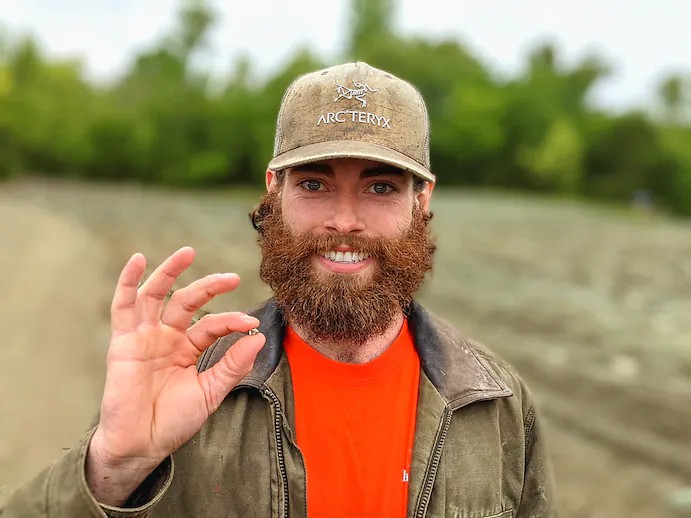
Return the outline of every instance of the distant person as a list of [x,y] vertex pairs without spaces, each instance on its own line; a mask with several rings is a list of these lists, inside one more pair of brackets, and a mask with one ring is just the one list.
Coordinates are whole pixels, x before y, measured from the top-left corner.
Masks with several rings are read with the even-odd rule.
[[636,212],[648,215],[652,213],[654,209],[654,198],[653,193],[647,190],[635,190],[631,196],[631,209]]
[[287,90],[278,115],[274,155],[266,173],[267,192],[252,215],[262,253],[261,276],[276,295],[252,316],[234,312],[207,315],[193,323],[195,312],[217,295],[234,290],[240,281],[236,274],[212,274],[176,291],[167,303],[164,299],[178,277],[194,261],[194,250],[184,247],[173,254],[138,288],[146,266],[144,256],[136,253],[122,270],[111,306],[112,335],[99,422],[74,449],[32,481],[15,492],[0,515],[10,517],[371,517],[553,517],[554,500],[540,421],[524,383],[508,365],[412,300],[431,266],[435,246],[428,229],[435,176],[430,172],[428,115],[423,98],[410,84],[362,62],[332,67],[300,77]]

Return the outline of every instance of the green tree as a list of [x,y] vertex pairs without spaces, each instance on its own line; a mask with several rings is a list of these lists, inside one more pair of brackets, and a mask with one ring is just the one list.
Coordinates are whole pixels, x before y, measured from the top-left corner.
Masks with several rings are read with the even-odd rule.
[[643,113],[630,113],[616,117],[603,117],[591,128],[590,143],[586,158],[586,193],[595,196],[628,200],[632,192],[639,190],[648,190],[658,194],[665,192],[670,178],[672,164],[661,142],[659,133],[653,121]]
[[664,177],[664,182],[660,187],[660,195],[669,208],[678,213],[691,215],[691,128],[675,125],[660,128],[659,132],[661,145],[667,156],[670,163],[669,171]]
[[658,86],[657,91],[658,98],[662,105],[664,110],[665,117],[668,123],[678,125],[689,121],[689,116],[691,113],[691,81],[678,74],[672,74],[662,80]]
[[208,44],[208,36],[211,29],[216,23],[218,18],[217,14],[205,0],[185,0],[178,15],[179,21],[179,27],[176,32],[177,42],[185,62],[189,62],[191,55],[199,51]]
[[93,128],[92,141],[98,149],[91,167],[93,173],[105,176],[134,177],[146,182],[163,182],[178,185],[202,185],[214,183],[227,174],[227,158],[210,147],[210,98],[207,75],[193,68],[194,58],[204,49],[209,32],[215,21],[215,13],[204,0],[188,0],[182,3],[176,27],[157,44],[137,56],[131,69],[108,93],[109,103]]
[[535,149],[526,153],[523,158],[537,185],[563,193],[574,194],[578,192],[581,182],[583,162],[583,144],[580,134],[572,123],[565,119],[557,119],[551,126],[540,145]]
[[[449,38],[410,37],[395,29],[396,0],[352,0],[343,60],[362,60],[414,83],[426,100],[432,129],[430,145],[433,170],[439,174],[440,184],[484,185],[572,193],[627,200],[633,190],[646,189],[675,211],[688,212],[691,205],[691,126],[691,98],[688,79],[678,74],[663,79],[657,91],[658,100],[667,117],[652,118],[636,111],[616,115],[594,109],[588,101],[594,86],[609,73],[609,66],[593,54],[566,65],[555,43],[538,44],[526,57],[524,70],[512,78],[501,78],[460,40]],[[248,58],[239,58],[229,76],[212,78],[203,66],[217,14],[209,0],[180,0],[177,21],[161,39],[137,54],[126,72],[108,87],[87,83],[81,64],[74,60],[48,60],[34,39],[0,30],[0,177],[35,170],[47,175],[83,175],[92,178],[122,179],[188,186],[262,184],[267,162],[272,154],[276,116],[284,90],[298,76],[326,65],[310,48],[299,48],[279,69],[259,75]]]
[[[536,174],[536,156],[552,155],[553,151],[546,152],[547,147],[553,150],[567,142],[573,154],[578,155],[584,152],[589,111],[587,104],[587,96],[596,83],[608,74],[608,66],[591,56],[587,56],[570,68],[562,65],[555,45],[547,43],[537,46],[528,56],[525,73],[506,84],[507,107],[503,123],[507,135],[504,156],[507,175],[502,184],[510,186],[545,189],[544,171]],[[572,178],[575,182],[572,187],[580,182],[575,181],[576,171],[583,170],[580,159],[570,174],[563,171],[563,178]],[[561,189],[566,189],[566,184],[559,183]]]
[[69,60],[49,62],[45,59],[40,48],[31,37],[24,37],[5,45],[0,61],[2,88],[0,95],[0,139],[9,163],[14,165],[4,167],[6,175],[16,167],[56,174],[79,174],[84,168],[90,154],[88,143],[88,130],[96,97],[92,88],[84,81],[81,63]]
[[394,0],[351,0],[349,22],[350,31],[346,50],[347,54],[356,56],[367,52],[369,47],[394,36],[393,24],[394,16]]

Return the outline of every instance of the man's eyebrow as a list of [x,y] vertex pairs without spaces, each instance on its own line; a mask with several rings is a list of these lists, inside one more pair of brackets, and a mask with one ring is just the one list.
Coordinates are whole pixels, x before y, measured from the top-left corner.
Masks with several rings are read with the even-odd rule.
[[400,168],[393,166],[385,165],[366,169],[361,172],[360,177],[363,178],[367,178],[379,176],[395,176],[399,177],[403,175],[405,171]]
[[290,171],[297,173],[318,173],[323,174],[327,176],[333,176],[334,174],[333,170],[327,164],[319,163],[306,163],[308,164],[303,164],[292,167]]
[[[369,178],[379,176],[394,176],[399,177],[404,174],[404,170],[394,166],[386,165],[382,165],[363,170],[360,174],[360,178]],[[291,171],[297,173],[317,173],[332,177],[334,176],[334,171],[329,165],[322,163],[308,163],[306,164],[298,165],[291,168]]]

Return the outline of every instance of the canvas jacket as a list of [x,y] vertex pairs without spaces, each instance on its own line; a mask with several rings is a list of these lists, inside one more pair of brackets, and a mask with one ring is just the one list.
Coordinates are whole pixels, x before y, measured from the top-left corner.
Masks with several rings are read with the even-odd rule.
[[[256,314],[267,340],[248,376],[234,389],[196,435],[159,466],[135,492],[123,509],[98,504],[90,493],[85,478],[85,461],[92,429],[79,444],[41,474],[15,492],[0,513],[1,518],[30,517],[62,518],[95,517],[133,517],[170,518],[184,517],[303,518],[307,516],[306,488],[307,476],[303,458],[295,439],[293,392],[289,367],[282,347],[284,328],[282,315],[272,300]],[[409,310],[409,323],[421,362],[420,383],[412,466],[409,480],[408,517],[503,518],[554,517],[551,477],[544,449],[544,441],[535,407],[523,382],[516,373],[482,346],[460,336],[453,327],[414,303]],[[241,335],[233,334],[218,340],[201,358],[197,367],[202,371],[212,366]],[[329,448],[329,438],[324,436],[324,447]]]

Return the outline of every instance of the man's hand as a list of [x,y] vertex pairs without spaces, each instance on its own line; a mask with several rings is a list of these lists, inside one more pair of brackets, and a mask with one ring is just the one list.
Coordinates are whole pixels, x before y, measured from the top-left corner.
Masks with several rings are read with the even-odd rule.
[[221,274],[209,275],[175,292],[166,305],[164,299],[178,276],[192,264],[195,253],[192,248],[186,247],[177,251],[158,267],[139,289],[138,284],[145,270],[146,261],[143,255],[135,253],[121,272],[111,308],[111,341],[108,353],[106,381],[101,407],[100,421],[91,441],[87,461],[87,480],[96,499],[104,504],[121,505],[136,488],[164,459],[192,437],[235,385],[251,370],[255,357],[266,341],[262,334],[244,337],[231,347],[223,358],[209,370],[197,373],[196,363],[201,354],[219,338],[235,331],[246,332],[259,325],[259,320],[241,313],[208,314],[190,327],[195,312],[215,296],[235,289],[241,279],[235,274]]

